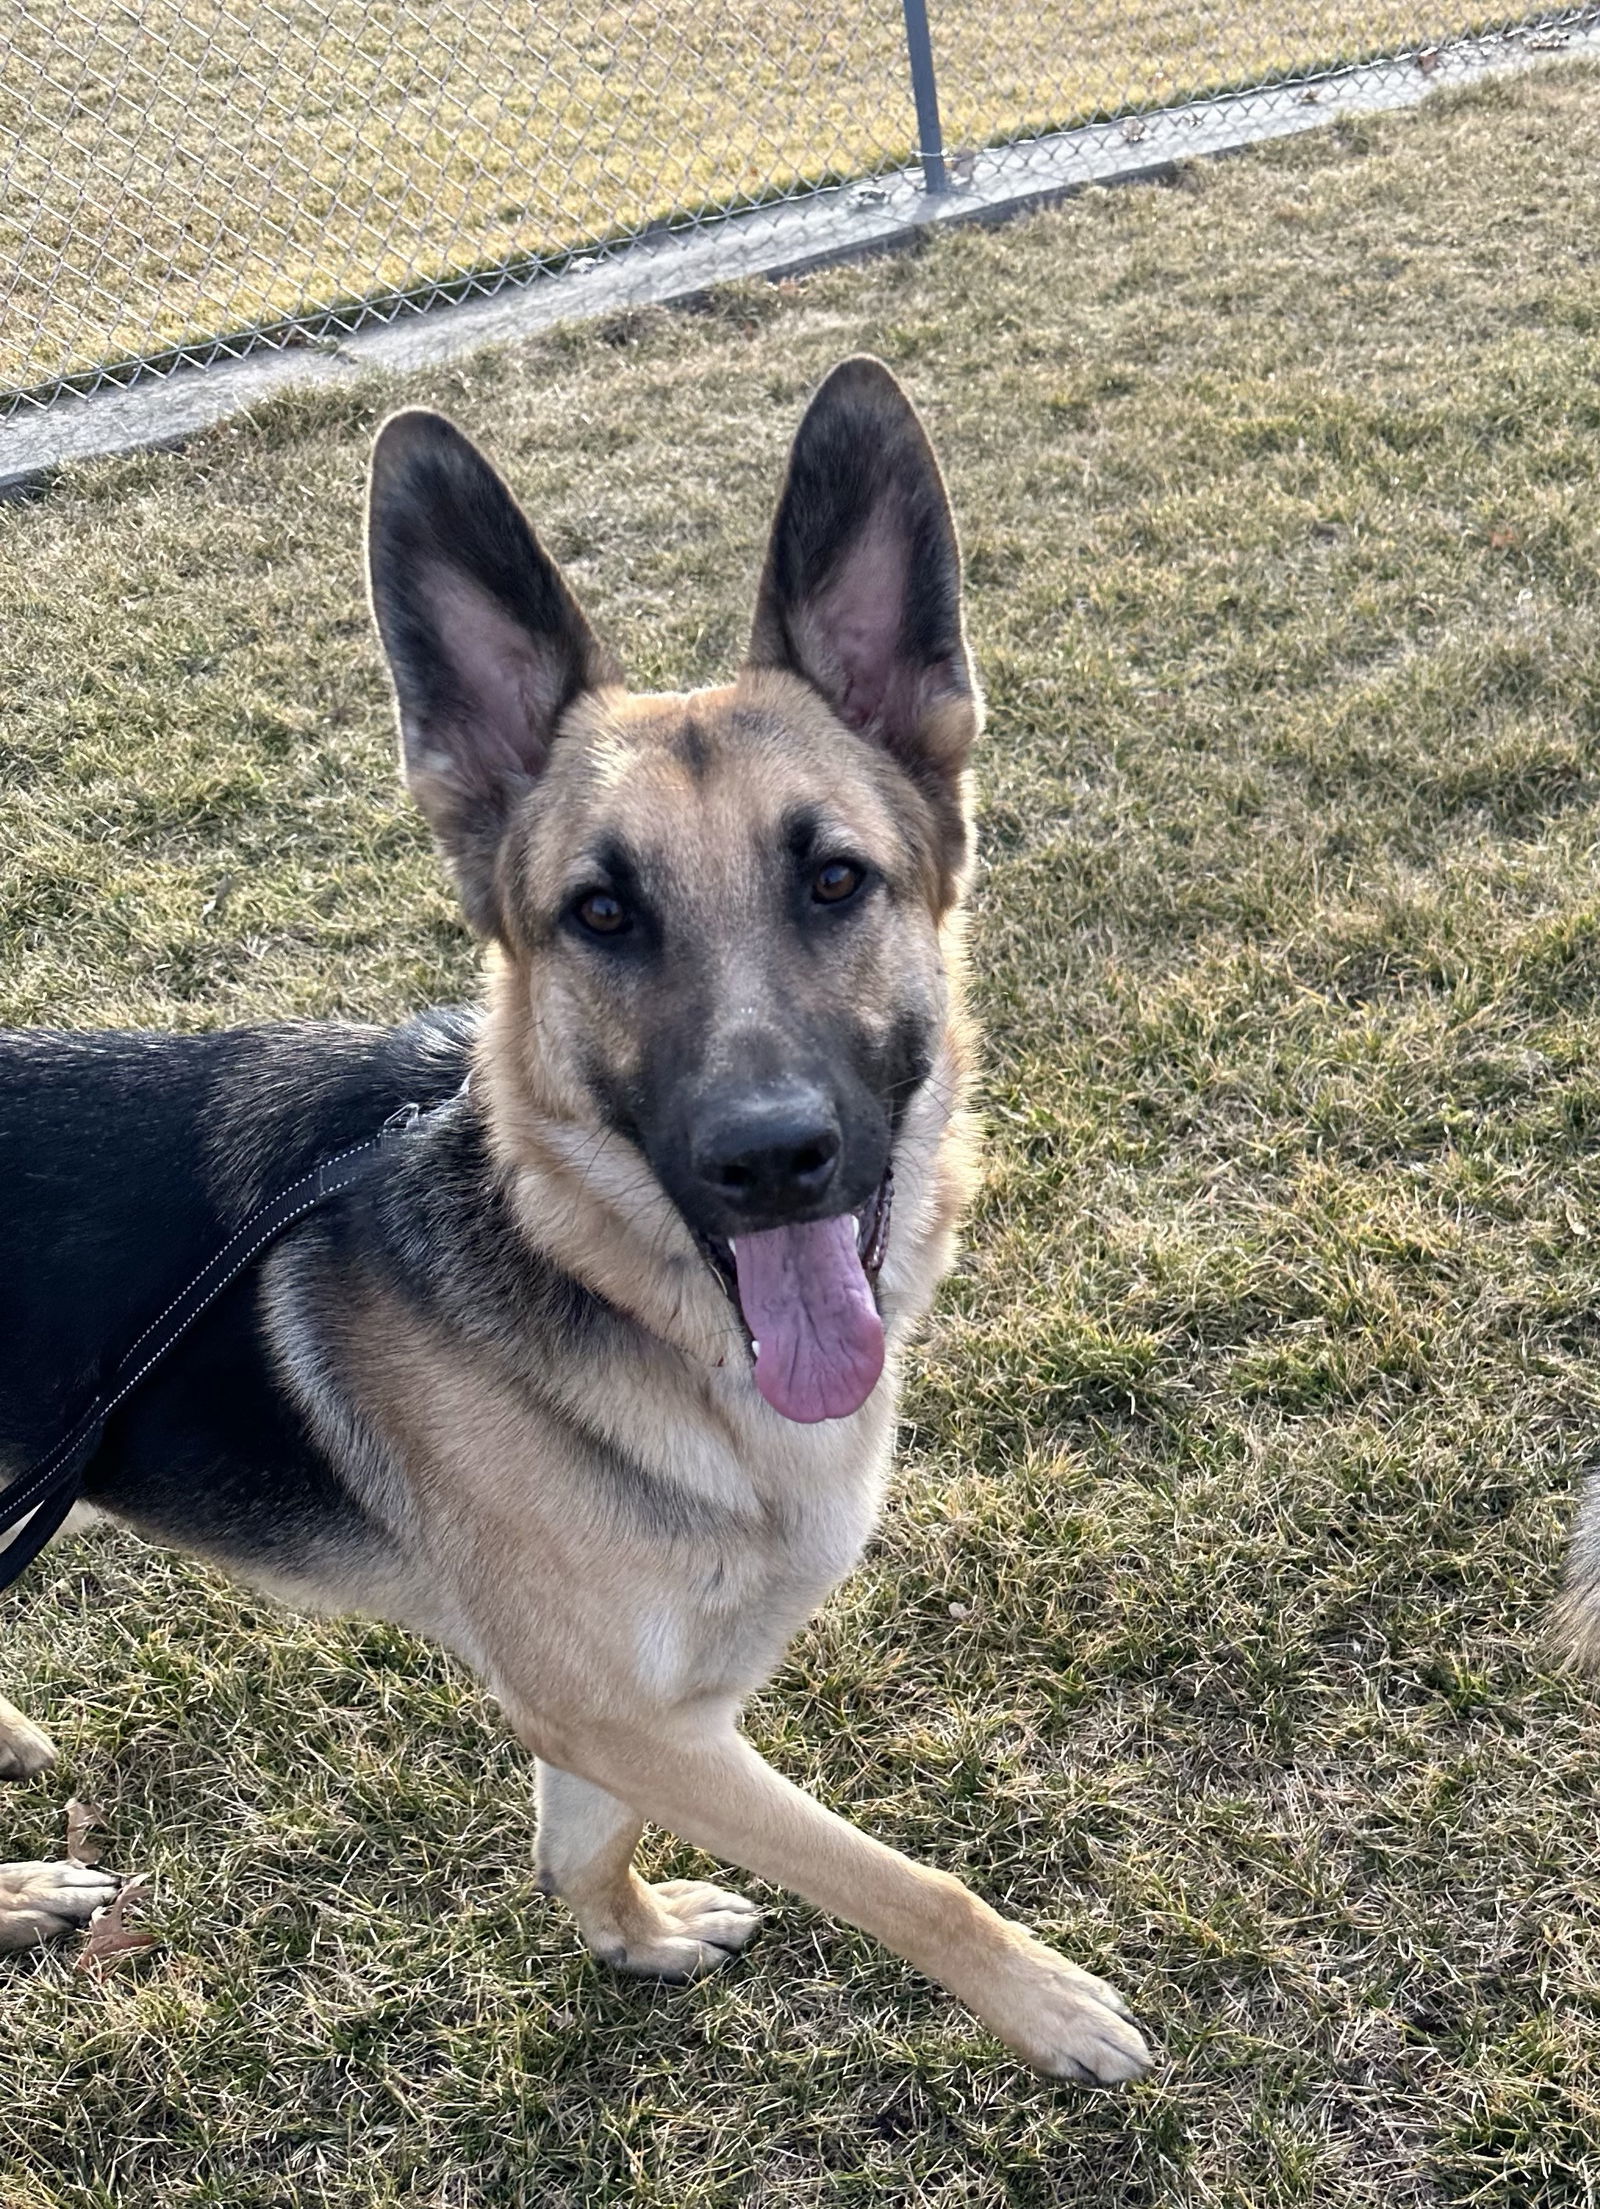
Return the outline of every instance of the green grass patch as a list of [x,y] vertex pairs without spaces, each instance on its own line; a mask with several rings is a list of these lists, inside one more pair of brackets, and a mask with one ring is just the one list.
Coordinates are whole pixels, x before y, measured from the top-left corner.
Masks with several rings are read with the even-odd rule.
[[498,455],[642,686],[708,680],[738,654],[779,466],[806,390],[839,354],[871,346],[905,374],[946,458],[971,560],[974,641],[990,686],[974,938],[991,1160],[964,1255],[919,1355],[883,1537],[750,1715],[777,1764],[895,1843],[950,1866],[1129,1990],[1164,2059],[1149,2085],[1097,2099],[1033,2081],[892,1957],[782,1896],[751,1955],[714,1984],[660,1993],[611,1981],[533,1884],[527,1763],[454,1664],[381,1626],[306,1623],[115,1533],[67,1545],[5,1605],[6,1690],[58,1732],[64,1769],[1,1803],[7,1855],[52,1851],[70,1791],[106,1806],[117,1860],[153,1871],[164,1949],[99,1990],[55,1954],[11,1965],[0,1984],[0,2198],[6,2209],[467,2209],[467,2204],[1170,2209],[1594,2209],[1600,2109],[1600,1927],[1595,1698],[1544,1646],[1566,1523],[1600,1415],[1600,362],[1589,302],[1600,223],[1600,77],[1573,68],[1065,207],[1000,232],[948,234],[917,255],[719,297],[705,315],[640,314],[408,382],[283,401],[170,454],[81,468],[0,517],[0,1014],[9,1022],[207,1024],[288,1013],[388,1016],[475,989],[475,958],[394,773],[386,687],[359,596],[360,491],[371,423],[398,398],[443,404]]

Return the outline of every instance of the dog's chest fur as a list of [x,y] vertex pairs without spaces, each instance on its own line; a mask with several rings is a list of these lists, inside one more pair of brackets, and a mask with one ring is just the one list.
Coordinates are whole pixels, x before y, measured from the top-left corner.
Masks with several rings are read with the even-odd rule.
[[[393,1247],[334,1321],[314,1273],[302,1271],[274,1296],[272,1328],[289,1382],[391,1531],[373,1604],[448,1642],[498,1684],[538,1671],[541,1703],[557,1708],[609,1679],[617,1701],[742,1697],[769,1677],[791,1635],[856,1562],[875,1522],[892,1449],[901,1353],[943,1270],[952,1200],[942,1186],[948,1114],[931,1098],[905,1129],[890,1260],[882,1284],[892,1355],[883,1383],[856,1416],[808,1427],[780,1419],[755,1393],[746,1341],[722,1288],[696,1263],[679,1272],[658,1252],[654,1276],[672,1280],[679,1339],[670,1341],[586,1292],[518,1233],[513,1202],[498,1219],[431,1218],[420,1189],[392,1191],[426,1251],[426,1300],[411,1297]],[[475,1286],[470,1299],[453,1300],[451,1245],[471,1242],[459,1272]],[[551,1192],[531,1190],[519,1207],[528,1219],[553,1216]],[[431,1168],[426,1181],[436,1204],[452,1173]],[[295,1352],[297,1339],[321,1346],[316,1366]],[[406,1562],[398,1592],[391,1576],[398,1555]]]

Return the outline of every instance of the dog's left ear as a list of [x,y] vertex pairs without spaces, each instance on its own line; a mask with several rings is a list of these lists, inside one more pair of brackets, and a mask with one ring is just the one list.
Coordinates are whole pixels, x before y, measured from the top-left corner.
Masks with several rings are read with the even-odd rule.
[[378,434],[372,458],[368,538],[371,603],[395,682],[406,780],[455,873],[468,918],[482,934],[502,933],[496,866],[512,812],[542,772],[563,714],[582,693],[620,683],[620,673],[500,476],[446,417],[412,408],[389,418]]
[[841,362],[820,386],[799,426],[777,512],[760,589],[749,655],[751,665],[786,668],[812,684],[846,724],[879,741],[931,794],[959,802],[961,778],[980,723],[980,701],[964,634],[959,549],[941,472],[918,416],[888,368],[868,355]]

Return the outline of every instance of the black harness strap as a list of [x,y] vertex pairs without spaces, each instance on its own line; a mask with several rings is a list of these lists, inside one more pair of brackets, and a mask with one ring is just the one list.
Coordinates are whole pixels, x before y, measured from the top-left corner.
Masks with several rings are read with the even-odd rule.
[[387,1144],[421,1118],[418,1107],[404,1106],[375,1137],[335,1155],[257,1209],[129,1348],[103,1387],[73,1425],[43,1457],[0,1493],[0,1534],[24,1520],[28,1521],[0,1552],[0,1590],[13,1583],[41,1551],[77,1501],[84,1472],[101,1440],[106,1421],[168,1354],[213,1303],[274,1239],[306,1214],[353,1189],[372,1172]]

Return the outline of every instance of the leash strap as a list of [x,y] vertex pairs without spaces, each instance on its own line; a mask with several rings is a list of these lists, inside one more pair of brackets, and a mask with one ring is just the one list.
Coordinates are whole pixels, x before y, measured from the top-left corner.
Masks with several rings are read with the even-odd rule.
[[377,1136],[334,1155],[253,1212],[229,1240],[131,1345],[106,1383],[65,1435],[40,1459],[0,1493],[0,1534],[26,1520],[0,1554],[0,1590],[12,1584],[46,1545],[78,1499],[82,1477],[102,1437],[107,1420],[181,1340],[206,1311],[273,1240],[311,1211],[349,1191],[369,1176],[392,1138],[413,1126],[421,1116],[418,1106],[405,1106],[388,1121]]

